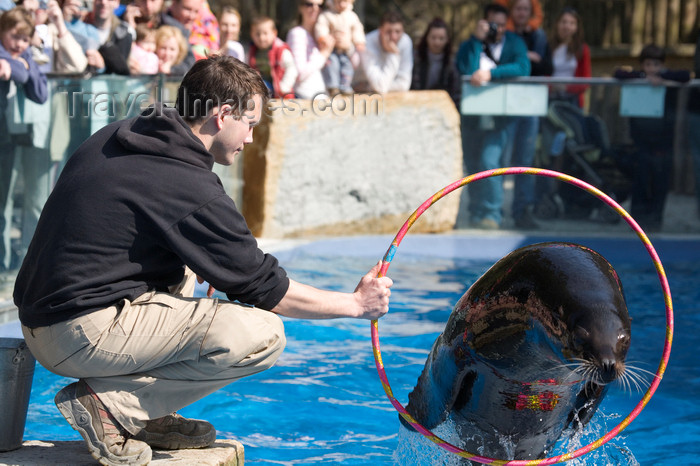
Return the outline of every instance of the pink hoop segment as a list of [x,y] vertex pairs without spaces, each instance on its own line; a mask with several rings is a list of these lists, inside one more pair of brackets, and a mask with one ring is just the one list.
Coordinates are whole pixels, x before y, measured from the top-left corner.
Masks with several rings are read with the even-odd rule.
[[572,452],[557,456],[534,460],[502,460],[480,456],[461,449],[445,441],[418,423],[394,396],[383,365],[380,349],[377,320],[371,321],[371,336],[376,368],[384,390],[393,406],[406,421],[419,432],[440,447],[467,459],[486,464],[503,465],[546,465],[558,463],[573,459],[595,450],[612,439],[629,425],[641,412],[650,400],[659,385],[667,366],[670,356],[674,327],[672,298],[667,278],[660,259],[647,235],[637,223],[617,202],[597,188],[579,179],[556,171],[527,167],[510,167],[480,172],[463,178],[445,187],[423,203],[407,220],[394,238],[383,259],[381,268],[378,276],[384,276],[402,240],[415,221],[431,206],[447,194],[472,182],[486,178],[507,175],[534,175],[552,178],[568,183],[590,193],[612,208],[626,221],[642,242],[647,250],[656,269],[664,296],[666,315],[666,334],[662,357],[653,381],[640,401],[629,414],[613,429],[597,440]]

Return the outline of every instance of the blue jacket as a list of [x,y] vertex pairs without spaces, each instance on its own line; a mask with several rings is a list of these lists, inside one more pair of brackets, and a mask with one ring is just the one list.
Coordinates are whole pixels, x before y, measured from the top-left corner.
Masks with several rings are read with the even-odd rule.
[[[504,44],[499,63],[497,67],[491,70],[491,75],[493,80],[530,75],[530,62],[527,56],[527,48],[523,40],[518,35],[506,30],[504,38]],[[479,69],[480,57],[483,50],[483,42],[475,37],[473,35],[469,40],[465,41],[460,45],[456,58],[456,65],[461,75],[470,75]]]
[[[29,66],[28,70],[21,61],[13,59],[0,43],[0,59],[6,60],[10,64],[11,72],[10,80],[12,80],[18,88],[23,88],[25,96],[32,101],[39,103],[43,103],[47,100],[48,96],[47,80],[45,74],[40,71],[37,65],[33,60],[31,54],[31,49],[29,46],[21,55]],[[6,81],[0,80],[0,143],[8,143],[9,137],[5,115],[8,104],[7,97],[10,87],[10,81]]]
[[[48,99],[47,81],[46,76],[39,69],[37,65],[32,59],[31,48],[28,47],[20,56],[29,64],[28,70],[21,61],[13,59],[0,43],[0,59],[4,59],[10,64],[11,70],[11,75],[10,79],[15,82],[16,86],[24,88],[25,94],[29,99],[37,103],[43,103]],[[7,105],[7,94],[9,90],[9,81],[0,81],[0,110],[4,111]]]

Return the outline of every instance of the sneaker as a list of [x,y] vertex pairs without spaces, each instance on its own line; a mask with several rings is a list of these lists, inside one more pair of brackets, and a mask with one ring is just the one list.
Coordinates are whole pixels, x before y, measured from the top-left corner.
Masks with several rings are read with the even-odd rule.
[[175,413],[153,420],[147,421],[146,425],[134,438],[144,442],[154,448],[171,450],[178,449],[205,448],[212,445],[216,439],[216,431],[213,425],[206,421],[190,419],[185,418],[176,413]]
[[497,230],[501,227],[496,221],[490,218],[484,218],[472,224],[473,228],[485,230]]
[[138,440],[134,440],[128,432],[120,426],[89,386],[82,379],[69,385],[58,392],[55,398],[55,404],[74,430],[78,431],[85,441],[92,456],[101,464],[106,466],[121,465],[147,465],[152,458],[152,451],[148,444]]

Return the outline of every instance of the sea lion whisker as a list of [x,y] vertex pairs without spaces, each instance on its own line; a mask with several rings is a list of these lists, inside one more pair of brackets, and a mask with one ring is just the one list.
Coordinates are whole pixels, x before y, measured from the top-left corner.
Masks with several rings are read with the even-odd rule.
[[581,365],[590,364],[590,361],[586,360],[588,359],[580,358],[570,358],[571,361],[573,361],[573,364],[577,364]]
[[639,370],[639,368],[633,367],[628,366],[623,374],[623,376],[637,382],[637,389],[641,391],[640,386],[647,388],[652,384],[645,376],[649,371]]
[[579,375],[578,372],[574,371],[572,371],[562,380],[562,384],[568,383],[568,381],[576,376],[580,377],[580,373]]
[[633,385],[636,391],[640,391],[639,382],[634,379],[628,374],[623,374],[619,379],[623,384],[622,388],[625,393],[629,388],[629,393],[632,394],[633,390]]
[[632,389],[628,374],[622,374],[617,380],[620,387],[623,392],[624,393],[628,391],[631,393]]
[[574,362],[570,363],[564,363],[558,366],[553,367],[551,370],[564,368],[567,369],[573,373],[580,374],[583,369],[584,371],[584,365],[581,363],[577,362]]
[[627,381],[625,375],[618,377],[616,381],[617,384],[623,392],[623,393],[627,391]]
[[635,365],[634,366],[635,361],[630,362],[626,362],[625,365],[627,371],[631,370],[639,374],[639,373],[643,373],[645,375],[655,377],[658,375],[656,373],[640,367]]

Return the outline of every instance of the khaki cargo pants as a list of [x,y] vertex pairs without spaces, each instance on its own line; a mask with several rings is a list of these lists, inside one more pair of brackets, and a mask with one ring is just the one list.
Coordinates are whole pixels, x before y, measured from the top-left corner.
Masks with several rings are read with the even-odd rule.
[[271,367],[283,351],[286,342],[282,320],[274,313],[217,299],[192,298],[196,276],[188,270],[184,282],[169,293],[149,292],[132,301],[124,300],[118,304],[62,323],[33,329],[22,327],[27,344],[37,360],[50,371],[66,377],[83,378],[124,428],[135,435],[144,425],[146,420],[158,418],[178,410],[242,377],[257,373]]

